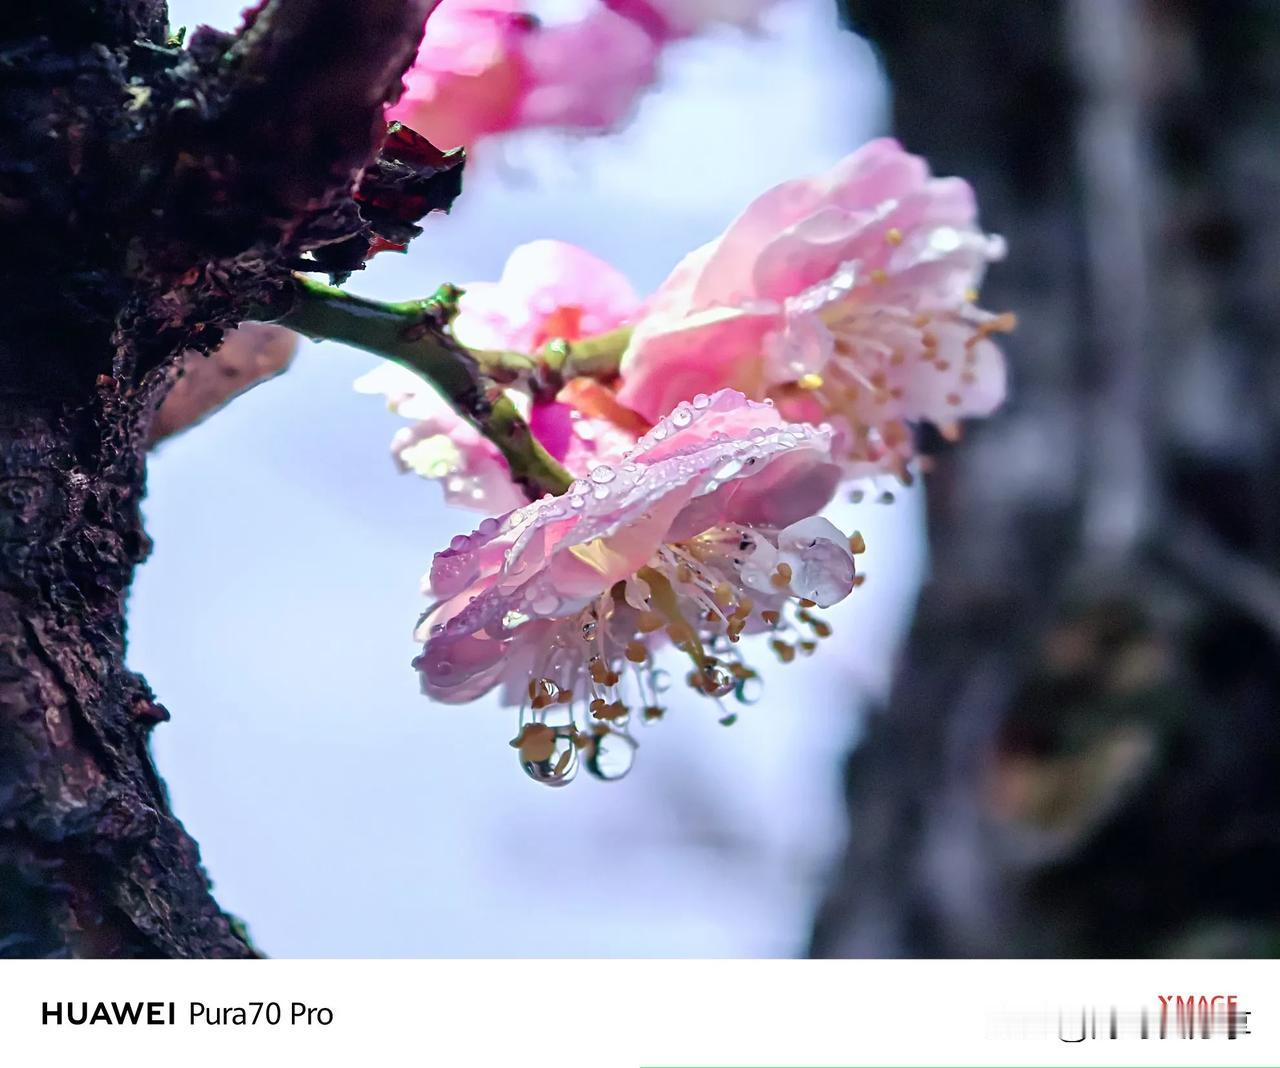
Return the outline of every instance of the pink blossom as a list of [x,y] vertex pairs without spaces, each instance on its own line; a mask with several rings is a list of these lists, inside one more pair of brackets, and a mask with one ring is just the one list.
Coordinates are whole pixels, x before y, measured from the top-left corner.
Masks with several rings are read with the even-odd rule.
[[785,182],[760,196],[718,238],[687,256],[660,288],[637,327],[622,363],[619,402],[651,418],[696,392],[731,386],[755,398],[772,397],[789,419],[830,422],[837,431],[835,450],[850,475],[900,469],[914,449],[909,423],[928,420],[950,431],[961,417],[988,415],[1005,395],[1004,360],[989,335],[1010,326],[1010,317],[989,315],[971,303],[987,263],[1003,255],[1003,242],[978,230],[973,192],[963,180],[932,178],[925,162],[886,139],[869,143],[822,176]]
[[760,15],[774,0],[605,0],[607,6],[642,26],[657,40],[670,40],[692,36],[714,23],[754,27]]
[[399,469],[440,483],[447,503],[489,512],[502,512],[526,502],[523,494],[510,477],[510,469],[497,447],[460,416],[416,374],[387,361],[355,381],[357,392],[384,395],[392,412],[415,422],[396,431],[392,441],[392,455]]
[[547,239],[521,244],[510,253],[498,282],[467,283],[451,330],[462,343],[474,349],[506,350],[531,354],[558,338],[570,341],[617,328],[638,314],[641,302],[627,278],[614,267],[585,250],[566,242]]
[[[528,707],[535,725],[558,707],[569,718],[556,729],[584,746],[624,729],[633,707],[651,718],[661,713],[660,685],[652,655],[659,639],[673,642],[692,661],[687,683],[700,694],[719,698],[755,675],[738,653],[741,634],[772,630],[775,650],[785,660],[830,630],[808,610],[841,601],[856,583],[852,550],[841,532],[814,513],[828,501],[840,474],[830,457],[830,430],[784,422],[775,408],[726,390],[682,403],[655,425],[617,465],[599,465],[560,497],[548,496],[454,539],[434,560],[428,582],[436,601],[419,628],[426,647],[416,661],[425,693],[439,701],[466,702],[500,686],[504,702]],[[545,759],[549,736],[541,729],[516,740]]]
[[[451,329],[457,339],[472,349],[535,354],[552,340],[574,341],[588,334],[611,331],[636,314],[640,301],[627,280],[616,269],[582,249],[563,242],[543,239],[517,247],[508,258],[499,281],[467,284]],[[384,395],[392,411],[416,423],[397,431],[391,448],[399,468],[442,482],[448,503],[496,514],[526,502],[498,448],[457,415],[418,375],[387,363],[356,381],[357,391]],[[528,420],[535,437],[571,474],[584,475],[597,463],[614,461],[633,446],[649,423],[616,403],[611,390],[584,378],[571,382],[553,399],[537,399],[528,408]]]
[[546,127],[596,132],[612,128],[627,116],[637,95],[655,80],[658,44],[634,22],[602,7],[569,24],[542,24],[518,0],[444,0],[428,19],[424,40],[414,65],[405,77],[405,94],[388,112],[388,118],[400,120],[443,147],[472,144],[487,135],[529,127]]

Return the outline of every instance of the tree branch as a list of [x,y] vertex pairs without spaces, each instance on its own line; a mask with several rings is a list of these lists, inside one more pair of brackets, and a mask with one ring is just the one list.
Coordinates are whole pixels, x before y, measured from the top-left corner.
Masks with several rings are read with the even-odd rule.
[[239,162],[244,184],[262,198],[297,212],[315,209],[337,188],[347,187],[376,154],[386,134],[381,107],[399,98],[402,76],[415,55],[427,16],[440,0],[361,0],[357,3],[334,0],[270,0],[255,13],[220,65],[225,101],[217,123],[226,151]]
[[226,335],[221,345],[212,353],[189,352],[181,358],[177,380],[164,399],[152,423],[150,440],[154,443],[184,431],[200,422],[249,389],[282,373],[290,365],[297,348],[297,337],[287,330],[269,324],[246,323]]
[[437,304],[429,300],[394,303],[375,302],[299,276],[296,281],[296,303],[279,323],[317,340],[339,340],[396,362],[421,376],[457,411],[500,449],[510,468],[513,478],[533,501],[546,494],[563,494],[573,479],[539,444],[509,398],[486,377],[480,359],[443,330]]

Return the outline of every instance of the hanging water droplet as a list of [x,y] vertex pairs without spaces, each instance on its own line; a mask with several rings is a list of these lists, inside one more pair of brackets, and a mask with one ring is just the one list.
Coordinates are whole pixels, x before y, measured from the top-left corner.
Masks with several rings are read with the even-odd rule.
[[527,774],[535,781],[547,786],[558,787],[568,784],[576,775],[579,764],[577,748],[573,740],[573,728],[567,726],[555,728],[556,735],[551,753],[545,760],[527,760],[518,752],[521,764]]
[[763,681],[757,677],[748,677],[738,680],[735,689],[735,697],[740,703],[749,705],[757,703],[763,694]]
[[597,631],[597,624],[595,620],[589,620],[583,623],[582,630],[582,634],[584,639],[589,642],[595,639]]
[[633,768],[637,743],[628,736],[611,731],[596,738],[585,759],[585,764],[588,772],[595,777],[604,781],[615,781],[624,777]]
[[655,692],[660,693],[667,691],[670,687],[672,682],[670,673],[663,669],[657,669],[652,674],[651,679],[651,683]]
[[735,690],[736,681],[731,674],[716,664],[703,670],[702,678],[702,691],[711,697],[723,697]]

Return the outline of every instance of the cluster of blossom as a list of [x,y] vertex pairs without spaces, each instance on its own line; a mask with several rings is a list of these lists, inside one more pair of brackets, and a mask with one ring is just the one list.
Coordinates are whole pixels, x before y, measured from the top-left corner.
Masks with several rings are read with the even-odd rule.
[[670,42],[697,34],[710,25],[724,23],[750,27],[771,0],[600,0],[579,19],[546,24],[534,15],[527,0],[443,0],[429,18],[428,32],[406,80],[404,95],[388,114],[443,147],[470,146],[485,136],[533,126],[595,133],[613,128],[628,115],[639,95],[656,81],[659,55]]
[[451,330],[468,347],[526,354],[567,353],[584,338],[613,332],[625,347],[613,373],[569,380],[555,396],[522,397],[534,435],[576,479],[565,494],[525,501],[497,449],[458,418],[415,377],[389,366],[365,377],[358,388],[386,394],[393,410],[414,420],[393,442],[399,464],[442,482],[448,500],[495,515],[436,555],[426,584],[434,601],[419,626],[425,649],[416,661],[425,693],[438,701],[466,702],[495,689],[521,713],[515,745],[529,774],[552,785],[568,781],[580,763],[604,779],[626,772],[635,746],[630,725],[662,716],[670,677],[655,663],[655,651],[673,645],[687,665],[687,687],[705,698],[749,700],[760,679],[741,649],[765,643],[784,663],[813,650],[831,628],[816,612],[843,599],[861,581],[854,559],[864,546],[818,515],[844,482],[879,474],[906,476],[919,422],[953,436],[962,418],[987,415],[1005,396],[1005,363],[991,336],[1012,324],[974,305],[984,267],[1002,254],[1002,243],[978,229],[972,189],[961,180],[932,178],[926,163],[881,139],[854,152],[825,175],[781,184],[755,200],[720,237],[688,255],[649,299],[641,300],[621,274],[580,248],[548,240],[517,248],[499,281],[466,286]]

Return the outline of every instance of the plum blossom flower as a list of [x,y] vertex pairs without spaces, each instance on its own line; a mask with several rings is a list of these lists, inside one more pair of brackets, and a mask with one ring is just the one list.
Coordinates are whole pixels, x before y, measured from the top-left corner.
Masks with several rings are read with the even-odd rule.
[[[450,330],[468,348],[533,354],[555,340],[570,342],[619,327],[637,313],[641,302],[626,278],[613,267],[584,250],[564,242],[544,239],[519,246],[510,254],[499,281],[467,284]],[[392,452],[399,468],[442,483],[448,503],[499,514],[526,502],[498,448],[464,420],[423,380],[394,364],[385,363],[356,381],[358,392],[384,395],[392,412],[415,421],[413,426],[401,428],[392,440]],[[595,464],[619,459],[648,427],[648,422],[617,404],[611,391],[590,379],[573,380],[553,398],[528,401],[521,396],[533,435],[571,474],[584,475]]]
[[544,239],[517,246],[509,255],[498,282],[475,282],[466,284],[451,331],[467,347],[533,353],[555,339],[576,340],[583,336],[609,331],[631,320],[638,312],[642,303],[628,280],[617,269],[582,248],[563,241]]
[[645,28],[653,38],[663,41],[679,39],[693,35],[714,24],[725,24],[754,27],[761,13],[772,4],[774,0],[604,0],[608,7]]
[[793,421],[829,421],[836,431],[835,452],[850,477],[884,471],[902,473],[915,448],[910,424],[926,420],[951,433],[961,417],[988,415],[1006,394],[1003,357],[989,337],[1012,326],[1012,316],[993,316],[972,304],[986,264],[1003,256],[1003,242],[978,230],[973,190],[962,180],[932,178],[926,163],[887,138],[869,143],[819,177],[786,182],[761,195],[718,238],[688,255],[665,281],[637,325],[621,366],[619,401],[650,419],[696,393],[730,386],[758,399],[771,397]]
[[543,24],[518,0],[444,0],[430,16],[416,62],[405,77],[405,94],[388,112],[388,118],[402,121],[442,146],[471,145],[484,136],[529,127],[548,127],[591,132],[611,129],[627,116],[637,95],[655,80],[658,43],[636,23],[602,6],[572,23]]
[[497,447],[460,416],[427,383],[408,370],[387,361],[356,380],[354,387],[358,392],[385,396],[390,411],[415,422],[397,430],[392,439],[391,452],[398,469],[441,483],[446,501],[452,505],[491,512],[502,512],[521,505],[526,499],[511,477],[509,467]]
[[418,634],[426,645],[415,662],[426,695],[448,703],[468,702],[497,687],[505,703],[522,706],[522,729],[515,742],[530,775],[557,784],[572,774],[580,749],[590,770],[609,778],[629,767],[631,713],[654,719],[662,714],[662,674],[652,660],[655,647],[668,640],[687,655],[692,666],[686,681],[695,692],[718,700],[757,679],[738,651],[743,633],[770,632],[774,650],[784,661],[809,650],[830,628],[810,611],[842,600],[855,585],[853,546],[831,523],[815,514],[830,498],[840,474],[830,457],[830,428],[786,423],[772,404],[754,402],[730,389],[682,403],[664,417],[616,464],[599,464],[560,497],[549,496],[484,523],[435,556],[427,582],[436,603],[425,613]]

